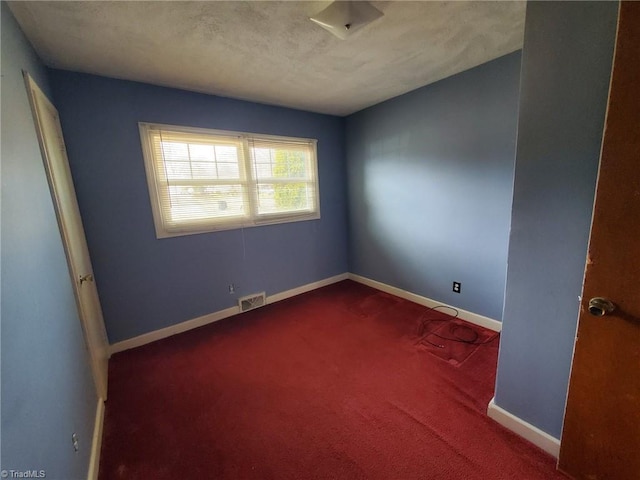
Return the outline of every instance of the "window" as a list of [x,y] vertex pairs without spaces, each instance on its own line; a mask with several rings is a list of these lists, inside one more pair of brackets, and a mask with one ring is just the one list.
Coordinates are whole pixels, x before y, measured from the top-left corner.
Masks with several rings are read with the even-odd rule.
[[140,123],[139,125],[156,233],[159,238],[251,226],[316,219],[320,217],[316,151],[316,140],[259,135],[174,126]]

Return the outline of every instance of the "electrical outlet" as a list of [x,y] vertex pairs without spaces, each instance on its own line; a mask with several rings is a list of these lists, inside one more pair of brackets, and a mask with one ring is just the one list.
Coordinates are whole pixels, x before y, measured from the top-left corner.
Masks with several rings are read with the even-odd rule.
[[79,450],[79,441],[77,433],[74,432],[72,435],[72,443],[74,451],[75,452],[77,453]]
[[235,288],[236,288],[234,284],[232,283],[228,285],[229,294],[234,294],[235,292]]
[[452,287],[453,292],[457,293],[461,293],[461,282],[458,282],[454,281],[453,284],[453,289]]

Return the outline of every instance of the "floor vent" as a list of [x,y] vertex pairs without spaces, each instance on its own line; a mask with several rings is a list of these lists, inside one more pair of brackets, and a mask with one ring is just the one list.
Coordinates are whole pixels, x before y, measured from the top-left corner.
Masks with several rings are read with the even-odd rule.
[[238,299],[239,307],[241,312],[245,312],[257,308],[264,306],[266,303],[266,299],[265,292],[261,292],[261,293],[249,295]]

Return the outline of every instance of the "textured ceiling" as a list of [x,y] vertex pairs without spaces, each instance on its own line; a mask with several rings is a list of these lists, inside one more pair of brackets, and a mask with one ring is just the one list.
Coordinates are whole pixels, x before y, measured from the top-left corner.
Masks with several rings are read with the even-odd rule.
[[342,41],[307,19],[331,2],[171,2],[57,2],[10,2],[10,7],[22,28],[45,63],[52,67],[113,77],[337,115],[346,115],[522,48],[525,2],[371,2],[385,15]]

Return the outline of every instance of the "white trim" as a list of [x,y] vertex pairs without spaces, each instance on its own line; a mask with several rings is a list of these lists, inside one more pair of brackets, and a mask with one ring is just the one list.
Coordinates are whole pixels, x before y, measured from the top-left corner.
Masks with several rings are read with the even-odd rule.
[[87,479],[90,480],[98,480],[101,448],[103,433],[103,429],[105,409],[103,398],[98,398],[97,404],[92,443]]
[[560,448],[560,440],[552,436],[527,422],[507,411],[495,404],[494,397],[488,404],[487,415],[501,425],[537,446],[554,457],[558,459]]
[[[335,283],[348,279],[358,282],[379,290],[428,307],[433,307],[439,305],[450,306],[443,303],[373,280],[351,273],[344,273],[282,292],[267,296],[265,304],[270,304],[326,286]],[[235,306],[192,319],[110,345],[110,353],[113,354],[148,344],[158,340],[184,332],[239,314],[239,307]],[[457,308],[459,314],[458,318],[494,331],[500,332],[502,325],[499,321],[461,309]]]
[[[239,314],[240,312],[238,305],[226,309],[215,312],[193,319],[189,320],[116,343],[110,346],[110,353],[113,354],[141,346],[181,333]],[[266,297],[266,304],[270,304],[319,288],[347,279],[349,274],[345,273],[314,282]]]
[[[89,361],[93,379],[99,396],[107,398],[108,390],[108,341],[96,285],[93,280],[92,269],[86,238],[67,155],[58,111],[27,71],[23,71],[23,76],[32,113],[35,130],[39,144],[44,167],[70,276],[69,283],[72,287]],[[83,286],[82,277],[90,280]]]
[[234,306],[229,308],[205,315],[173,325],[116,343],[110,346],[110,351],[112,355],[116,353],[145,345],[168,337],[194,329],[238,314],[239,310],[238,306]]
[[311,283],[269,296],[267,298],[267,304],[273,303],[298,295],[335,283],[348,279],[350,274],[344,273]]
[[[148,188],[156,234],[158,239],[212,232],[302,221],[321,219],[317,150],[317,139],[278,136],[253,133],[229,131],[183,126],[139,122],[138,124]],[[188,142],[189,137],[212,144],[217,143],[234,145],[239,151],[237,160],[239,171],[238,178],[232,180],[210,179],[211,185],[232,184],[240,187],[244,192],[241,200],[245,211],[232,216],[217,216],[204,219],[190,218],[177,221],[171,218],[171,205],[172,196],[166,170],[164,155],[161,147],[163,133],[180,136],[176,142]],[[273,179],[259,178],[250,146],[270,143],[304,149],[308,152],[306,161],[305,178],[293,179],[288,178]],[[312,204],[305,209],[284,211],[277,213],[259,212],[258,195],[258,183],[288,183],[294,182],[304,183],[311,187],[313,195]],[[183,185],[202,185],[202,179],[185,179]]]
[[352,280],[382,291],[419,304],[431,308],[439,305],[454,308],[459,312],[458,318],[493,331],[500,332],[502,327],[502,322],[471,312],[436,301],[402,289],[355,274],[349,273],[348,278]]

